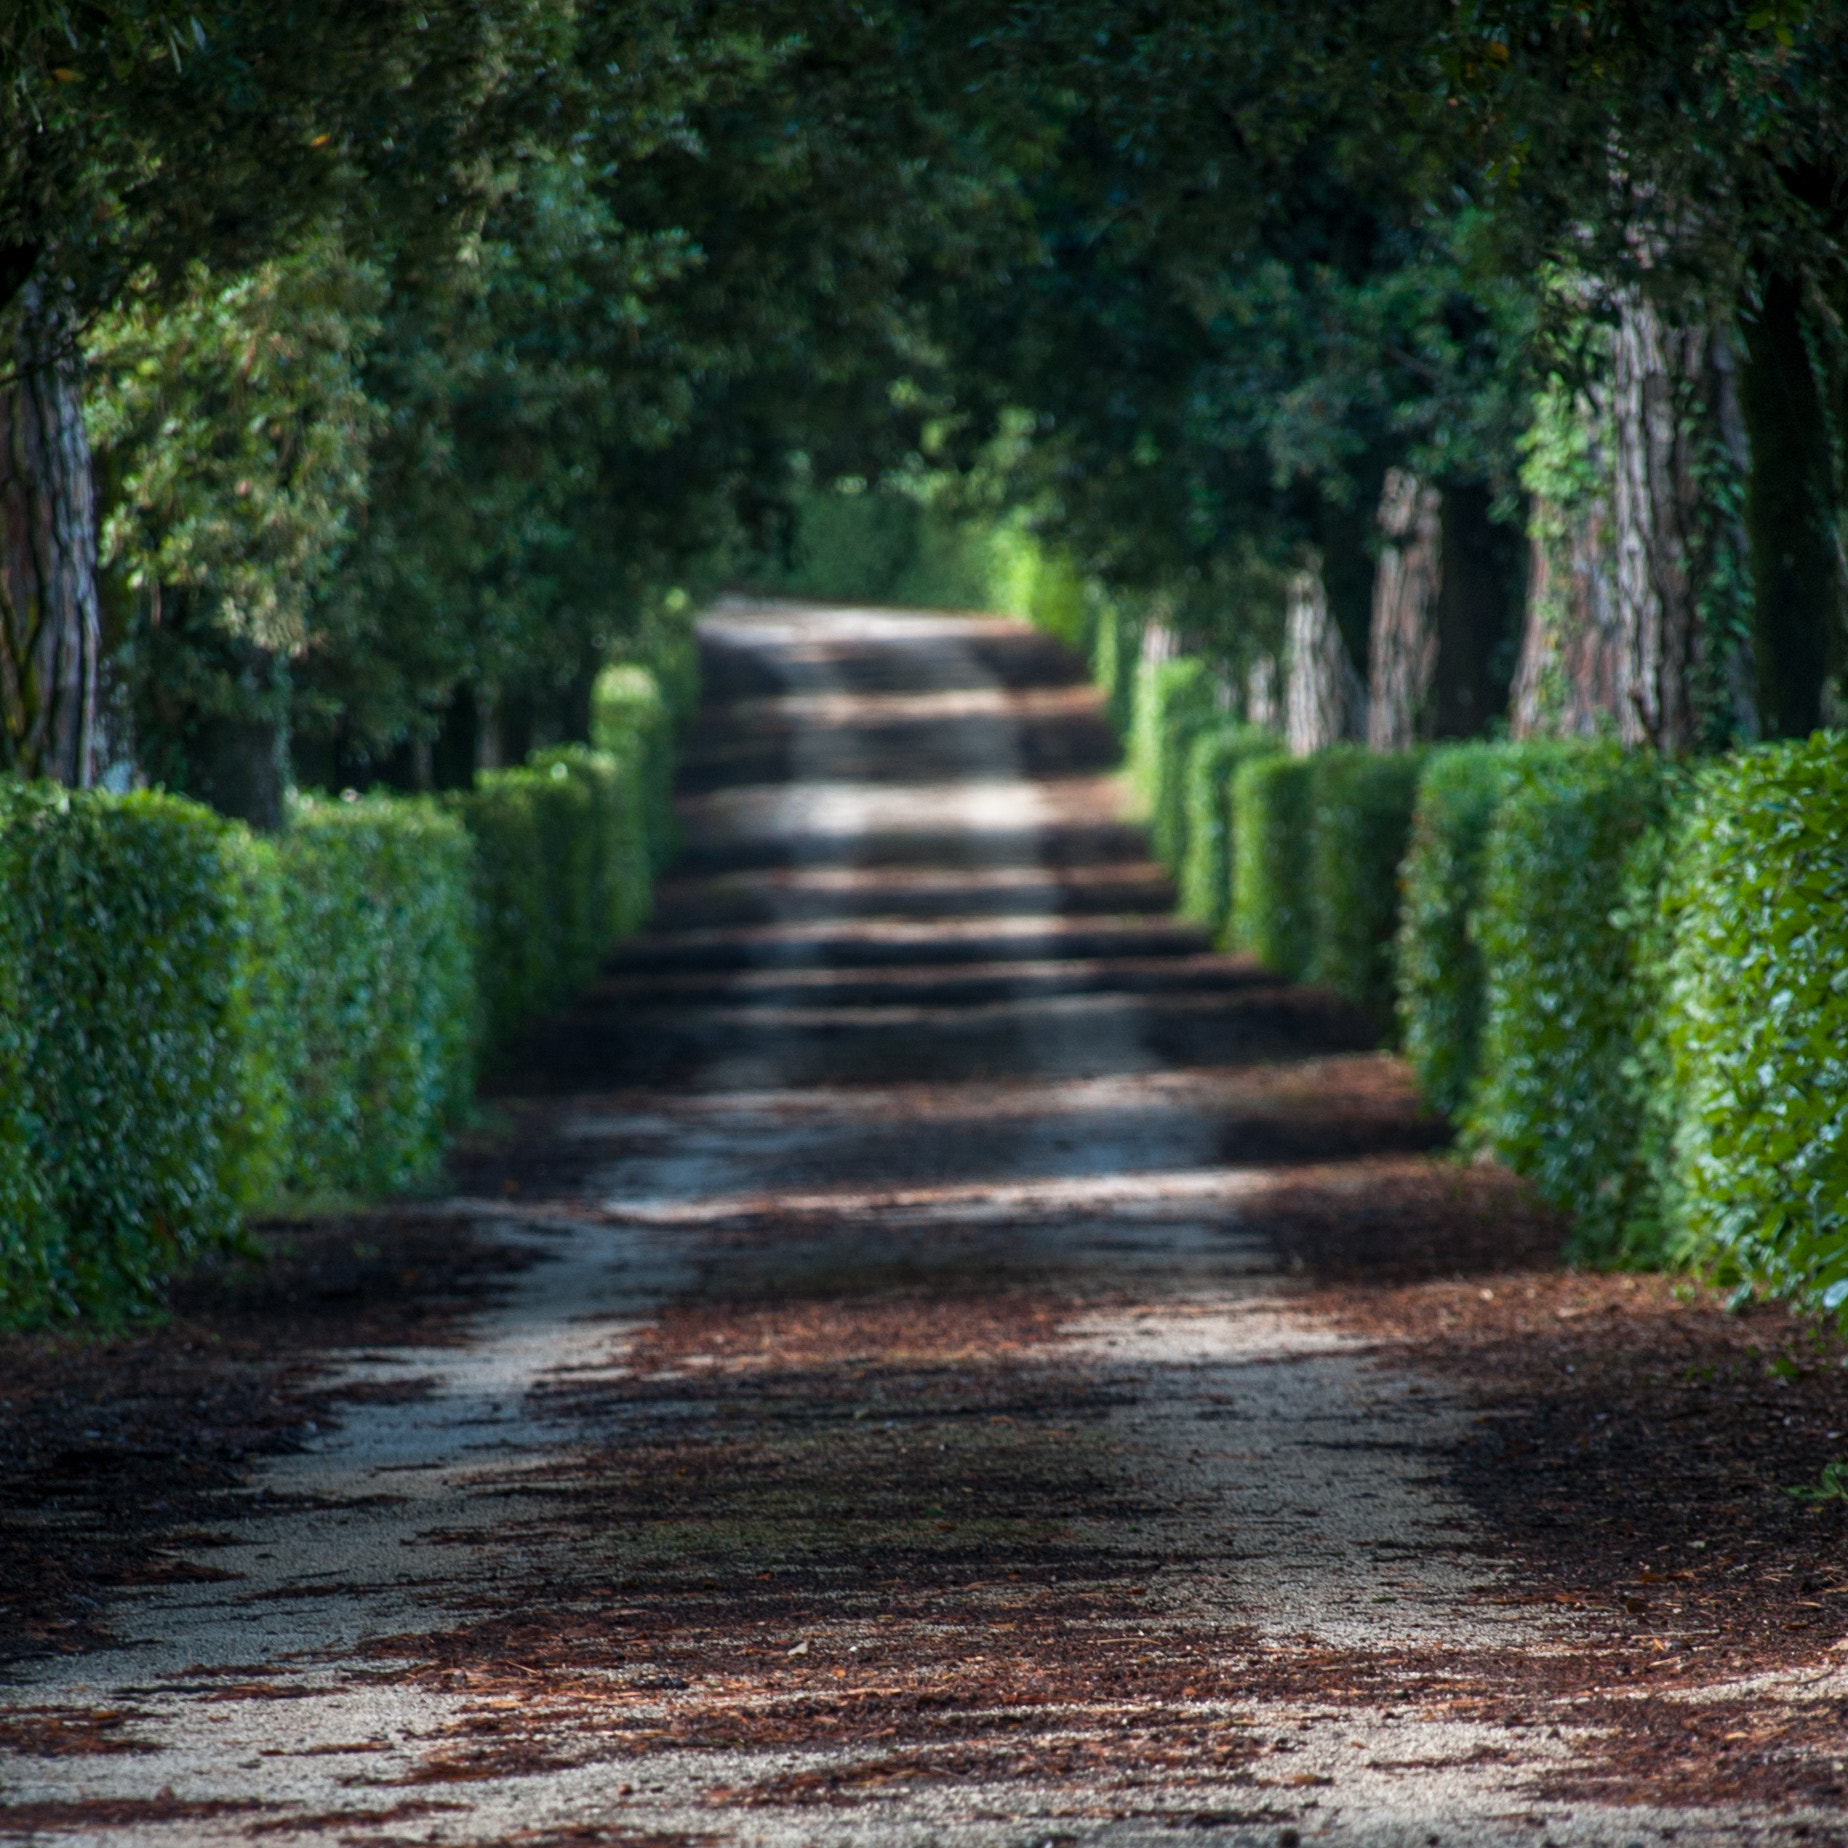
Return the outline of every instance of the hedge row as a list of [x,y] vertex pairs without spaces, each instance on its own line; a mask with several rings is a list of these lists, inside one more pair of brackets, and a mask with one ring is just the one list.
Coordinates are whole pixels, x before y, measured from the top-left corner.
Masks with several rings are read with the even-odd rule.
[[604,949],[646,914],[654,869],[671,850],[672,715],[652,677],[625,668],[598,686],[597,744],[541,753],[527,767],[486,773],[472,792],[441,798],[382,795],[297,801],[284,832],[263,838],[184,799],[0,783],[0,1324],[131,1313],[154,1304],[175,1266],[234,1237],[244,1209],[279,1197],[378,1193],[424,1184],[436,1173],[449,1129],[467,1112],[479,1062],[590,978]]
[[1302,760],[1283,755],[1276,738],[1216,719],[1205,667],[1193,660],[1128,665],[1136,631],[1106,611],[1093,648],[1098,678],[1127,709],[1129,770],[1159,854],[1177,874],[1183,912],[1287,977],[1321,982],[1366,1008],[1387,1036],[1396,1033],[1430,1103],[1572,1217],[1575,1255],[1596,1262],[1691,1261],[1735,1283],[1848,1313],[1848,738],[1832,735],[1744,750],[1690,768],[1598,743],[1465,744],[1392,755],[1343,746]]

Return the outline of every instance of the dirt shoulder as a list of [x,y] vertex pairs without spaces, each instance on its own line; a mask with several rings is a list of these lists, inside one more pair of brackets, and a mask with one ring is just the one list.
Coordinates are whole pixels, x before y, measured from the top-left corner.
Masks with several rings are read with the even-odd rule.
[[[179,1281],[167,1320],[112,1335],[57,1333],[0,1337],[0,1661],[82,1650],[112,1641],[106,1602],[115,1589],[227,1577],[201,1560],[236,1523],[268,1507],[243,1491],[262,1465],[333,1425],[360,1388],[329,1389],[320,1383],[335,1350],[454,1345],[466,1319],[527,1256],[482,1238],[473,1222],[439,1214],[379,1213],[307,1222],[274,1222],[254,1231],[264,1259],[207,1266]],[[412,1396],[420,1384],[409,1379],[389,1389]]]

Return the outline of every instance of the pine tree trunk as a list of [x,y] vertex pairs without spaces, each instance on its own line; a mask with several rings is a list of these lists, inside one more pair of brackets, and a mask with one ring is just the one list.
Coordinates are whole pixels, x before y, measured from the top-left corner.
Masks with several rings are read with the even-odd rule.
[[1352,665],[1344,642],[1331,616],[1320,572],[1312,568],[1296,573],[1289,585],[1286,639],[1285,734],[1289,752],[1301,756],[1365,734],[1366,691]]
[[1702,374],[1708,340],[1706,326],[1673,330],[1632,290],[1619,299],[1612,397],[1614,482],[1612,504],[1616,601],[1622,641],[1618,664],[1618,732],[1626,743],[1648,742],[1669,752],[1691,749],[1696,733],[1693,688],[1695,625],[1689,521],[1698,491],[1681,387]]
[[1376,567],[1371,623],[1366,735],[1369,746],[1383,751],[1407,748],[1423,733],[1437,664],[1438,635],[1433,616],[1441,584],[1441,494],[1405,469],[1388,470],[1377,519],[1386,539]]
[[1647,744],[1678,754],[1755,732],[1745,668],[1743,530],[1727,498],[1745,468],[1744,442],[1726,337],[1707,323],[1670,328],[1636,291],[1619,295],[1608,383],[1588,410],[1591,472],[1603,485],[1565,506],[1536,501],[1532,511],[1527,623],[1513,697],[1515,735],[1612,735],[1629,745]]
[[21,291],[13,380],[0,387],[0,748],[6,768],[80,787],[92,786],[107,763],[101,680],[102,633],[97,587],[97,536],[91,461],[82,417],[76,360],[57,318],[45,310],[36,284]]
[[1511,727],[1515,736],[1595,736],[1617,729],[1622,645],[1611,545],[1611,515],[1608,495],[1599,495],[1569,508],[1538,501],[1532,509],[1526,626],[1511,698]]

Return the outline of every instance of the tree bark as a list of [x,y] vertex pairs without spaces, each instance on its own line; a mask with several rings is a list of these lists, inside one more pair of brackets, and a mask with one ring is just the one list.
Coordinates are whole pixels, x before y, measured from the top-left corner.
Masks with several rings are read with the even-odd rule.
[[1511,729],[1517,738],[1544,736],[1595,736],[1617,730],[1620,696],[1622,641],[1612,558],[1610,497],[1602,493],[1570,508],[1537,501],[1532,510],[1525,632],[1511,698]]
[[1565,505],[1536,501],[1532,511],[1527,622],[1513,696],[1513,728],[1518,736],[1614,734],[1622,742],[1678,754],[1756,732],[1754,719],[1731,604],[1741,592],[1743,536],[1726,504],[1727,482],[1741,477],[1747,461],[1725,334],[1704,321],[1672,328],[1634,289],[1619,295],[1608,382],[1587,412],[1590,472],[1600,485]]
[[1842,567],[1832,533],[1833,474],[1824,406],[1805,338],[1800,287],[1794,278],[1774,274],[1763,283],[1759,313],[1745,326],[1739,402],[1750,436],[1752,462],[1745,508],[1753,580],[1756,687],[1762,731],[1769,736],[1803,736],[1821,725],[1823,692],[1842,604]]
[[1366,691],[1352,665],[1347,648],[1332,617],[1319,569],[1310,568],[1295,573],[1289,585],[1286,636],[1285,733],[1288,749],[1294,755],[1307,755],[1332,744],[1366,735]]
[[1696,740],[1693,680],[1695,624],[1689,521],[1699,491],[1678,386],[1701,376],[1709,337],[1707,328],[1669,329],[1652,306],[1630,290],[1619,298],[1612,390],[1614,484],[1612,506],[1616,602],[1622,642],[1618,660],[1618,730],[1626,744],[1648,742],[1669,752],[1686,752]]
[[1281,717],[1277,686],[1277,662],[1271,653],[1261,653],[1250,663],[1244,682],[1244,722],[1268,730],[1279,729]]
[[1394,468],[1387,473],[1377,521],[1386,537],[1376,568],[1370,629],[1366,739],[1372,749],[1405,749],[1427,730],[1428,704],[1437,668],[1438,632],[1433,618],[1443,576],[1441,494],[1409,471]]
[[59,317],[47,308],[35,283],[21,291],[11,380],[0,386],[0,747],[6,766],[22,774],[89,788],[109,766],[102,681],[102,628],[97,586],[97,532],[91,459],[82,417],[76,357]]

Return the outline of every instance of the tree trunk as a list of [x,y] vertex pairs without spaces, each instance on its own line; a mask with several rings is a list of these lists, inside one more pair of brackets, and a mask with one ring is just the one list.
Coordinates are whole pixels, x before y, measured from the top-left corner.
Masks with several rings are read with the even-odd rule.
[[1375,572],[1370,635],[1366,738],[1372,749],[1391,750],[1408,748],[1427,728],[1428,704],[1437,666],[1438,635],[1433,616],[1442,578],[1441,494],[1407,470],[1391,469],[1387,474],[1377,520],[1386,537]]
[[1263,652],[1252,661],[1247,671],[1244,687],[1244,719],[1246,723],[1268,730],[1278,730],[1281,718],[1277,688],[1277,664],[1274,656]]
[[1289,752],[1301,756],[1365,734],[1366,691],[1352,665],[1347,648],[1333,620],[1319,569],[1306,569],[1294,574],[1289,585],[1286,639],[1285,735]]
[[97,535],[91,460],[82,417],[76,359],[59,317],[46,309],[36,283],[21,290],[13,380],[0,387],[0,748],[7,769],[80,787],[91,787],[110,765],[101,679],[102,632],[97,587]]
[[1704,327],[1671,330],[1633,290],[1620,296],[1612,395],[1614,481],[1612,503],[1616,598],[1621,637],[1617,688],[1619,736],[1627,743],[1649,742],[1669,752],[1691,749],[1696,732],[1692,682],[1695,650],[1695,619],[1688,522],[1697,493],[1696,473],[1679,387],[1702,372],[1709,331]]
[[1597,483],[1565,503],[1537,499],[1532,510],[1527,624],[1513,698],[1513,727],[1517,736],[1613,734],[1628,745],[1648,744],[1676,754],[1754,734],[1755,722],[1743,671],[1743,537],[1732,502],[1746,462],[1725,335],[1705,323],[1670,328],[1635,290],[1619,295],[1608,384],[1585,409],[1588,475]]
[[1570,507],[1537,500],[1531,512],[1526,628],[1511,698],[1511,728],[1517,739],[1538,736],[1595,736],[1617,729],[1622,646],[1610,538],[1611,516],[1608,495],[1599,494]]
[[1762,729],[1769,736],[1804,736],[1822,723],[1822,689],[1830,668],[1842,597],[1841,564],[1832,533],[1833,474],[1824,408],[1805,339],[1800,287],[1791,277],[1775,275],[1765,280],[1758,316],[1746,325],[1740,387],[1741,410],[1750,433],[1751,467],[1745,509],[1753,580],[1756,686]]

